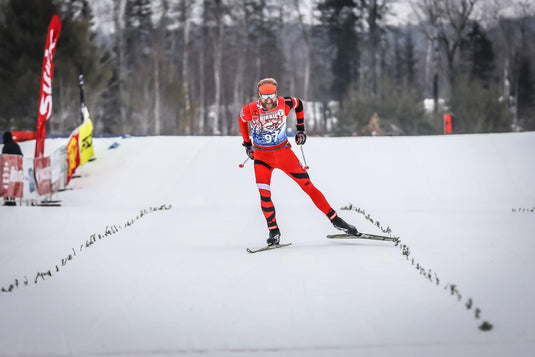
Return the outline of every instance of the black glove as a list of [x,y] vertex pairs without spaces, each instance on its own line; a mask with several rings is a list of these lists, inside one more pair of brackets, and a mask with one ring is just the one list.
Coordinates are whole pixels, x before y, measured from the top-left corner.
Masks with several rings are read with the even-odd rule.
[[297,145],[304,145],[306,141],[307,137],[306,133],[303,131],[298,131],[295,136],[295,141]]
[[254,158],[254,150],[251,142],[243,142],[243,144],[242,144],[245,148],[246,153],[251,160],[255,159]]

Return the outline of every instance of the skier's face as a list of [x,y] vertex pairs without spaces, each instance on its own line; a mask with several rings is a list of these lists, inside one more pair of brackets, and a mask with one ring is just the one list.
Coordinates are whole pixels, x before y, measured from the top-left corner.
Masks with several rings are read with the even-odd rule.
[[275,92],[276,93],[263,94],[259,94],[259,98],[260,102],[262,105],[266,110],[270,110],[274,108],[277,98],[277,93]]

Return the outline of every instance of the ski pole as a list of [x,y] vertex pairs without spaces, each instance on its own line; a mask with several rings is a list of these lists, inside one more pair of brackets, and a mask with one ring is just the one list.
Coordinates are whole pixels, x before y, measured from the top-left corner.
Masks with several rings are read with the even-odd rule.
[[249,159],[250,159],[248,155],[247,157],[240,165],[239,163],[239,168],[243,168]]
[[307,166],[306,158],[304,152],[303,147],[301,144],[300,147],[304,163],[304,167],[302,167],[306,170],[310,169],[309,168],[308,164]]

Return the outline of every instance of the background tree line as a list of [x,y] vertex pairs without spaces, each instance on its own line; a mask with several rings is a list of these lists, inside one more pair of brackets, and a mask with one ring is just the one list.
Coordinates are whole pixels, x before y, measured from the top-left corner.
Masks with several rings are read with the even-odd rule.
[[[62,19],[62,28],[55,57],[53,114],[48,124],[48,133],[67,134],[79,124],[78,74],[83,73],[86,81],[86,100],[97,134],[173,134],[228,135],[238,133],[237,118],[241,106],[256,97],[256,81],[267,76],[278,78],[281,95],[296,95],[305,101],[308,131],[324,135],[368,135],[372,134],[403,135],[442,133],[442,117],[445,112],[453,113],[455,133],[501,132],[515,130],[535,130],[535,6],[526,0],[414,0],[412,7],[419,23],[392,25],[385,20],[392,14],[392,0],[144,0],[0,0],[0,128],[16,130],[34,130],[35,126],[45,34],[52,14],[57,13]],[[432,98],[432,111],[424,108],[424,98]],[[507,17],[502,14],[505,7],[510,11]]]

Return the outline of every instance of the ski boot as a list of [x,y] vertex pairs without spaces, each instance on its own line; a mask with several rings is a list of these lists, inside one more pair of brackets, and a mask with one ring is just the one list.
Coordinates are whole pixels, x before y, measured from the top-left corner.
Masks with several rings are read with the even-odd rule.
[[278,245],[280,241],[280,236],[281,236],[279,228],[269,229],[269,237],[267,240],[268,247],[269,246],[274,245]]
[[333,218],[331,218],[331,222],[335,228],[344,232],[349,235],[353,235],[356,236],[360,235],[360,234],[357,229],[353,225],[349,224],[346,222],[336,214],[335,214]]

